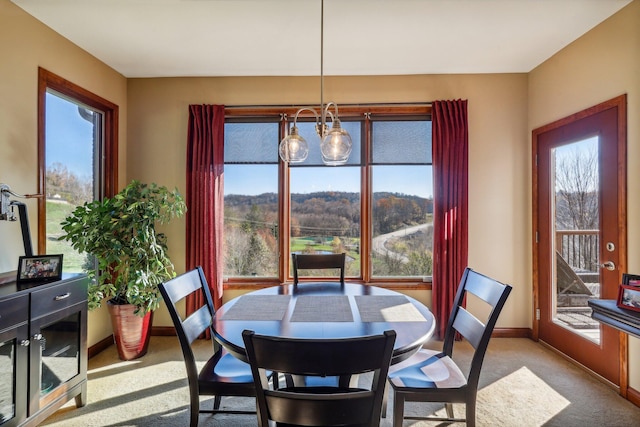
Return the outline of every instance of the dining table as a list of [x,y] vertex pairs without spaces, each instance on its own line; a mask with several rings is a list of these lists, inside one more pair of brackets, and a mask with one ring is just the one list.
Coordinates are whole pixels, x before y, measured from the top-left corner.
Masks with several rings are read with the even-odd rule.
[[403,361],[418,351],[433,335],[435,328],[435,319],[430,310],[418,300],[394,290],[358,283],[326,282],[306,282],[295,284],[286,284],[259,289],[237,297],[227,302],[215,312],[212,322],[214,339],[238,359],[247,361],[242,334],[244,329],[253,330],[256,334],[288,338],[315,339],[355,338],[380,334],[387,330],[395,330],[396,336],[391,365]]

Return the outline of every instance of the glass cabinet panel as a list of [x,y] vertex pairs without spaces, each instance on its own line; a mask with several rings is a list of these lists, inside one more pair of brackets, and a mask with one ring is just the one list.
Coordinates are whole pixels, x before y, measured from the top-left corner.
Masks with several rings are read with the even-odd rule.
[[70,315],[41,328],[40,350],[41,354],[40,393],[42,397],[52,390],[71,379],[80,373],[80,313],[76,312]]
[[16,414],[15,410],[16,406],[15,385],[16,359],[16,338],[0,342],[0,425],[14,418]]

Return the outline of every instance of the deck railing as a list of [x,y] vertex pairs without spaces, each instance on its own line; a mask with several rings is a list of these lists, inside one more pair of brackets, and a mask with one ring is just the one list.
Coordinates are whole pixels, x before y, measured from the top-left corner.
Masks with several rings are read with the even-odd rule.
[[596,273],[599,271],[598,262],[599,230],[556,230],[556,249],[567,263],[576,271],[592,272]]

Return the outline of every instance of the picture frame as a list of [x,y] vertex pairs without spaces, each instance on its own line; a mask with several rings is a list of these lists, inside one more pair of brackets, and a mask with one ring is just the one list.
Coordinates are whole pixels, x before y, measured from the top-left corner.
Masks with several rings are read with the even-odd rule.
[[62,276],[63,254],[55,254],[52,255],[20,256],[17,275],[17,282],[51,281],[60,280]]
[[631,310],[635,311],[640,312],[640,287],[636,286],[624,285],[620,285],[619,290],[617,304],[619,308]]
[[636,286],[640,286],[640,275],[633,274],[623,273],[622,278],[622,284],[625,285]]

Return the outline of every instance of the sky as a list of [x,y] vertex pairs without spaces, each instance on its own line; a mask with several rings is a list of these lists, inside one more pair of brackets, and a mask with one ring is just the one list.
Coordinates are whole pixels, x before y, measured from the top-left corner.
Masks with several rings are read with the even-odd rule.
[[47,93],[46,102],[46,166],[48,167],[57,162],[64,164],[70,171],[74,171],[81,178],[91,178],[93,165],[93,125],[80,116],[77,109],[77,105],[55,95]]
[[[341,167],[322,166],[318,167],[291,168],[291,193],[309,193],[321,191],[331,191],[360,192],[360,167]],[[375,167],[373,179],[374,191],[382,191],[399,193],[427,198],[433,197],[431,168],[426,166],[405,168],[403,173],[399,173],[397,167]],[[277,193],[277,165],[263,165],[237,166],[226,166],[224,178],[225,194],[257,195],[270,192]],[[253,174],[248,171],[253,170]]]

